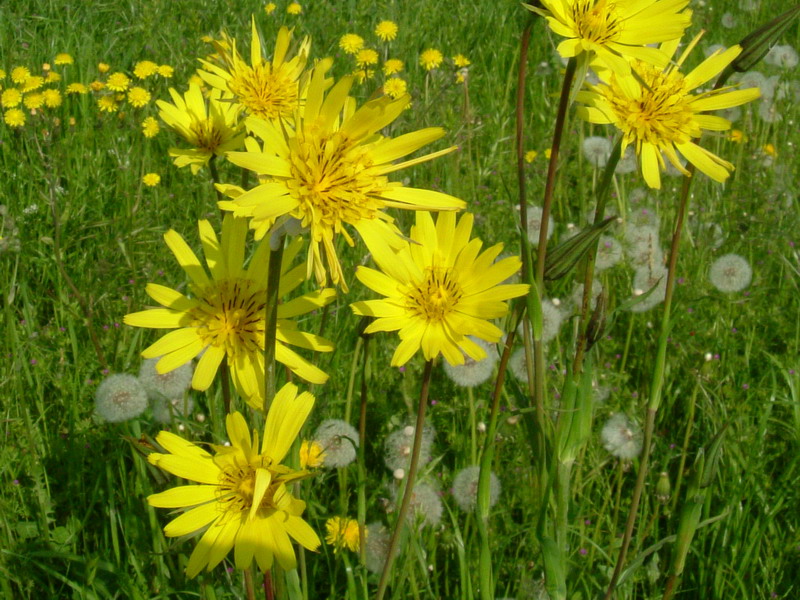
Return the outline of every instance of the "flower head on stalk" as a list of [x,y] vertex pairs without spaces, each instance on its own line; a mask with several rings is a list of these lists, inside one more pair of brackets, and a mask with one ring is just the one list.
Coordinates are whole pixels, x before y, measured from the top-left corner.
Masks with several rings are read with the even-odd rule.
[[254,558],[262,571],[270,570],[275,560],[284,570],[296,569],[296,558],[291,539],[310,550],[316,550],[320,544],[319,537],[301,516],[307,504],[293,496],[291,484],[309,475],[307,470],[296,471],[282,463],[313,406],[314,398],[308,391],[298,395],[296,386],[288,382],[276,395],[267,414],[263,440],[260,447],[257,431],[250,432],[242,415],[237,412],[227,415],[226,424],[230,445],[211,445],[214,455],[170,432],[161,431],[155,440],[167,453],[152,453],[147,457],[150,463],[170,473],[198,484],[177,487],[147,497],[149,504],[157,508],[187,509],[165,526],[164,531],[168,537],[186,536],[206,528],[190,557],[186,570],[188,577],[195,577],[204,567],[211,571],[233,548],[235,565],[239,569],[249,568]]
[[470,239],[473,216],[467,212],[457,223],[454,213],[440,212],[436,224],[429,212],[419,212],[408,242],[397,253],[380,239],[367,242],[373,257],[382,272],[359,266],[355,275],[363,284],[386,298],[358,302],[351,304],[355,314],[377,317],[366,329],[366,333],[381,331],[398,331],[401,340],[392,357],[392,366],[402,366],[421,348],[426,360],[432,360],[441,353],[450,365],[464,365],[465,355],[475,361],[486,358],[486,351],[468,336],[491,342],[499,341],[503,332],[489,320],[505,317],[508,310],[506,300],[526,294],[529,288],[527,284],[500,285],[520,269],[521,263],[519,257],[510,257],[494,262],[502,250],[502,244],[497,244],[480,253],[482,243],[478,238]]
[[214,156],[223,156],[227,152],[242,147],[246,136],[243,126],[238,120],[239,106],[227,101],[221,100],[221,90],[211,90],[206,101],[199,86],[190,83],[189,90],[182,96],[172,87],[169,91],[174,104],[159,100],[157,104],[160,110],[160,116],[163,121],[185,139],[193,147],[188,149],[170,148],[169,152],[177,167],[189,166],[195,175]]
[[406,187],[400,182],[390,181],[388,174],[451,152],[453,147],[401,162],[394,162],[443,136],[444,130],[435,126],[391,138],[379,133],[399,116],[411,99],[407,94],[396,99],[385,96],[369,101],[359,108],[348,94],[353,82],[352,77],[345,77],[331,88],[332,81],[325,76],[332,62],[325,59],[317,65],[311,75],[305,104],[298,112],[294,127],[248,118],[247,127],[264,142],[262,150],[228,153],[228,160],[258,174],[262,183],[231,201],[219,202],[220,208],[249,218],[257,240],[263,237],[276,218],[285,215],[293,216],[310,232],[310,247],[307,266],[309,276],[313,271],[319,284],[324,285],[329,278],[346,291],[347,287],[335,248],[337,236],[342,235],[350,246],[354,243],[344,226],[352,226],[365,240],[375,237],[389,237],[401,242],[389,225],[393,219],[382,211],[388,207],[416,210],[457,210],[464,206],[464,201],[440,192]]
[[[730,108],[756,99],[761,94],[757,88],[735,89],[728,87],[693,94],[692,91],[713,79],[741,53],[741,46],[736,46],[715,52],[685,76],[678,70],[698,40],[698,35],[677,60],[662,70],[637,59],[631,62],[632,75],[608,73],[607,81],[577,94],[577,100],[584,105],[577,112],[584,119],[592,123],[615,125],[622,133],[622,152],[629,144],[634,147],[640,160],[643,177],[650,188],[660,188],[660,171],[666,169],[665,157],[680,173],[689,174],[679,160],[678,152],[701,171],[716,181],[723,183],[733,169],[733,165],[698,145],[692,140],[700,137],[704,131],[724,131],[730,129],[732,123],[724,118],[703,113],[709,111]],[[671,58],[677,50],[678,40],[661,44],[660,49]]]
[[[150,297],[163,306],[126,315],[125,324],[142,327],[174,329],[142,352],[144,358],[161,357],[156,367],[159,373],[167,373],[200,355],[192,380],[192,388],[203,391],[209,387],[222,360],[226,360],[237,390],[256,410],[263,407],[265,309],[267,277],[270,249],[267,240],[259,244],[247,267],[243,265],[247,224],[245,220],[226,216],[220,242],[208,221],[199,221],[200,236],[210,276],[181,236],[172,229],[164,235],[167,244],[190,279],[189,296],[153,282],[145,288]],[[333,343],[319,336],[299,331],[291,318],[313,311],[331,302],[335,296],[334,289],[322,289],[282,302],[278,307],[276,359],[300,377],[313,383],[324,383],[329,376],[289,348],[288,344],[318,351],[333,351]],[[304,265],[290,266],[304,242],[296,237],[284,252],[279,297],[286,297],[306,279]]]
[[234,101],[242,106],[247,113],[268,120],[281,120],[293,117],[302,96],[301,80],[305,69],[310,47],[310,38],[304,38],[293,57],[288,58],[292,31],[284,26],[279,30],[272,61],[263,58],[260,38],[253,18],[249,65],[236,50],[236,41],[225,36],[221,41],[213,41],[221,62],[221,66],[201,59],[205,70],[198,70],[199,75],[211,86],[233,96]]
[[552,31],[566,38],[557,48],[561,56],[566,58],[575,57],[585,52],[594,55],[607,67],[619,73],[626,73],[630,70],[626,58],[635,58],[663,67],[669,59],[657,50],[646,45],[680,38],[691,21],[691,10],[684,10],[690,0],[541,0],[542,8],[526,5],[528,9],[546,18]]

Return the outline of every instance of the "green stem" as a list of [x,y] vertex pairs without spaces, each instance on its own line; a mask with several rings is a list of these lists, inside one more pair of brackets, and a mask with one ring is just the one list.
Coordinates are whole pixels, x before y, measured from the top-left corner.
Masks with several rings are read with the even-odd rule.
[[253,576],[252,567],[249,567],[244,570],[245,589],[247,600],[255,600],[255,596]]
[[695,384],[691,397],[690,397],[688,421],[685,433],[681,452],[681,456],[677,473],[675,486],[673,491],[671,507],[671,512],[675,512],[680,491],[682,484],[684,470],[687,457],[688,447],[692,431],[695,414],[696,400],[699,385]]
[[282,262],[284,247],[284,237],[280,236],[270,253],[265,310],[264,364],[265,381],[264,386],[264,413],[266,414],[276,391],[276,367],[275,358],[277,323],[277,313]]
[[[366,426],[368,387],[369,378],[368,373],[368,348],[369,336],[364,335],[361,339],[363,339],[363,355],[361,379],[359,420],[359,437],[360,443],[358,449],[357,466],[358,470],[357,503],[357,516],[359,528],[359,561],[362,567],[366,564],[366,491],[367,479],[365,462]],[[361,569],[364,588],[366,593],[366,583],[365,570]]]
[[423,435],[424,421],[433,364],[433,360],[428,360],[425,365],[422,384],[419,398],[413,448],[402,501],[393,533],[390,542],[385,565],[380,580],[378,591],[376,595],[376,600],[382,600],[388,586],[391,569],[399,547],[399,541],[410,507],[417,471]]
[[[220,363],[220,381],[222,392],[225,416],[230,415],[231,401],[229,369],[226,358]],[[184,409],[184,414],[188,414],[187,413]],[[214,411],[215,415],[218,411]]]

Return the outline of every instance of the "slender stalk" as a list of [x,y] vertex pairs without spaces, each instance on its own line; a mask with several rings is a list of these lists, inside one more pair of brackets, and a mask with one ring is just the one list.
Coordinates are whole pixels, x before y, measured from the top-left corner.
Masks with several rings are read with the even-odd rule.
[[695,384],[691,397],[690,396],[688,421],[684,437],[679,465],[677,472],[676,481],[672,495],[671,512],[675,512],[679,495],[683,480],[683,474],[687,457],[688,447],[691,436],[695,414],[697,393],[699,385]]
[[359,530],[359,561],[363,567],[366,563],[366,478],[365,453],[366,431],[366,416],[368,393],[368,348],[369,336],[365,335],[359,339],[363,339],[363,354],[361,378],[359,424],[359,439],[358,456],[357,515]]
[[[215,192],[217,200],[220,201],[224,199],[220,191],[216,188],[216,184],[220,182],[218,171],[216,164],[216,155],[212,155],[210,159],[208,164],[211,177],[212,181],[212,186]],[[220,211],[221,220],[224,217],[224,211]]]
[[247,567],[244,571],[245,588],[246,596],[247,600],[255,600],[255,595],[253,575],[252,567]]
[[264,574],[263,579],[264,595],[265,593],[265,600],[274,600],[275,596],[274,585],[272,579],[272,574],[271,570],[267,570]]
[[270,253],[268,277],[266,294],[265,317],[264,358],[264,373],[265,377],[264,388],[264,413],[266,414],[276,391],[276,368],[275,357],[277,322],[277,312],[282,261],[284,248],[284,237],[280,236]]
[[419,399],[413,449],[403,497],[395,526],[390,542],[385,565],[381,576],[378,590],[376,596],[376,600],[382,600],[388,586],[391,569],[399,547],[399,541],[409,509],[418,467],[423,431],[425,414],[432,371],[433,361],[429,359],[425,366]]
[[[230,382],[229,370],[227,362],[227,359],[223,359],[220,365],[220,384],[221,384],[223,400],[225,415],[230,414],[231,403]],[[185,411],[184,414],[188,414]]]
[[656,416],[660,404],[665,373],[667,341],[669,335],[671,307],[674,289],[679,246],[689,199],[689,191],[694,170],[693,165],[689,164],[687,169],[690,175],[684,177],[668,261],[668,270],[663,313],[661,321],[657,352],[646,415],[642,455],[622,542],[614,572],[603,600],[609,600],[613,593],[625,563],[627,553],[631,540],[638,512],[639,504],[649,466],[649,459]]

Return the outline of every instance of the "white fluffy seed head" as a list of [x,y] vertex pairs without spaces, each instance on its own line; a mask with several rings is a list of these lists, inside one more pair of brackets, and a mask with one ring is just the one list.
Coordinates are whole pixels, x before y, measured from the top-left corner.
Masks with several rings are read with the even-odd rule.
[[[480,466],[469,466],[459,471],[454,478],[452,488],[452,495],[457,505],[465,512],[470,512],[475,509],[477,502],[478,487],[480,472]],[[496,475],[492,472],[490,475],[490,496],[489,503],[490,507],[494,506],[498,500],[501,490],[500,482]]]
[[718,258],[712,265],[709,272],[709,279],[713,286],[720,291],[728,293],[741,291],[749,286],[752,278],[752,270],[747,260],[742,256],[735,254],[727,254]]
[[476,361],[465,355],[464,365],[450,365],[448,361],[444,361],[444,370],[447,376],[458,386],[469,388],[475,387],[483,383],[489,379],[493,373],[495,365],[499,359],[496,348],[493,344],[471,337],[469,338],[483,348],[486,354],[484,359]]
[[608,138],[597,136],[591,136],[584,139],[582,146],[584,156],[589,163],[596,168],[603,168],[607,163],[612,150],[612,143]]
[[636,171],[638,166],[636,154],[632,146],[627,146],[615,168],[615,172],[618,174],[628,174]]
[[153,412],[153,416],[156,421],[162,423],[170,423],[175,416],[183,417],[187,417],[191,415],[195,404],[190,396],[169,399],[165,399],[159,398],[152,401],[151,405]]
[[[543,321],[542,334],[542,339],[543,343],[547,343],[553,340],[558,334],[563,322],[564,316],[560,309],[549,299],[543,299],[541,304]],[[522,339],[524,330],[521,322],[517,330],[517,335]]]
[[616,457],[625,460],[631,460],[640,454],[642,447],[642,439],[641,430],[629,420],[625,414],[621,413],[616,413],[610,417],[604,426],[601,432],[601,436],[603,444],[606,450]]
[[645,312],[655,307],[664,300],[666,293],[666,285],[668,270],[664,267],[660,265],[653,268],[643,267],[635,270],[632,294],[637,296],[647,292],[652,289],[654,290],[644,299],[629,309],[633,312]]
[[321,423],[312,438],[321,445],[325,453],[322,466],[329,468],[341,468],[350,464],[356,459],[357,449],[359,445],[359,438],[357,430],[351,424],[339,419],[328,419]]
[[151,400],[159,400],[178,398],[190,387],[193,374],[193,369],[191,361],[171,371],[161,374],[156,369],[156,364],[161,358],[154,358],[142,361],[139,373],[139,380]]
[[621,244],[612,236],[604,235],[599,239],[595,265],[596,271],[602,271],[611,268],[620,262],[623,253]]
[[[419,482],[414,487],[411,498],[408,516],[408,521],[412,523],[420,523],[421,526],[433,526],[440,523],[443,512],[443,506],[438,489],[431,484],[426,482]],[[402,486],[395,487],[395,502],[398,507],[402,499]]]
[[[384,444],[385,455],[384,460],[386,465],[393,473],[399,469],[407,470],[410,464],[414,441],[414,427],[409,425],[393,432],[386,437]],[[425,425],[423,429],[419,460],[419,467],[431,461],[432,447],[436,431],[430,425]]]
[[528,384],[526,361],[524,348],[519,348],[512,353],[508,363],[508,367],[514,377],[520,382],[524,384]]
[[774,65],[784,69],[792,69],[798,65],[798,53],[791,45],[775,45],[768,52],[764,59],[766,63]]
[[112,423],[125,421],[141,415],[147,407],[147,394],[137,378],[127,374],[114,374],[108,376],[98,387],[95,394],[95,411],[104,420]]
[[382,573],[388,554],[391,537],[390,533],[384,525],[378,522],[374,522],[366,525],[365,557],[366,561],[365,565],[368,570],[373,573]]
[[[527,209],[527,233],[530,243],[535,246],[538,246],[541,227],[542,212],[542,208],[534,206],[529,206]],[[547,239],[549,240],[552,235],[554,226],[554,221],[551,214],[548,222]]]
[[655,227],[646,225],[640,226],[636,226],[630,225],[625,233],[625,240],[626,242],[625,253],[628,258],[634,267],[639,267],[648,266],[652,267],[663,264],[663,254],[660,246],[659,235],[658,231]]

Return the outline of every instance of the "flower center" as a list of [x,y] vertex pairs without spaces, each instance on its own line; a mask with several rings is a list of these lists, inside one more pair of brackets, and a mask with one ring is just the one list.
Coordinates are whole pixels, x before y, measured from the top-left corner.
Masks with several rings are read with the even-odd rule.
[[[220,481],[219,485],[220,501],[230,503],[226,510],[249,511],[252,505],[255,487],[255,478],[256,468],[250,464],[243,465],[231,465],[223,469],[220,473]],[[276,507],[273,501],[275,490],[281,483],[273,480],[263,497],[260,508],[272,508]]]
[[371,196],[385,189],[387,181],[385,177],[375,175],[371,170],[372,162],[367,151],[355,145],[342,134],[337,132],[328,137],[306,135],[304,140],[296,139],[296,147],[292,148],[291,177],[287,183],[292,195],[300,200],[299,216],[304,227],[320,226],[338,233],[342,232],[342,223],[354,224],[361,220],[377,218],[381,204]]
[[640,98],[630,98],[618,84],[615,75],[610,85],[601,85],[600,90],[610,105],[617,118],[619,127],[624,133],[626,143],[635,143],[638,150],[643,142],[661,146],[667,143],[682,143],[700,135],[701,131],[694,119],[694,113],[689,104],[683,76],[675,69],[665,72],[637,60],[632,66],[643,82]]
[[576,27],[577,37],[599,44],[603,44],[617,36],[621,30],[616,14],[614,1],[609,0],[578,0],[573,6],[573,12],[572,17]]
[[452,279],[449,269],[438,267],[428,267],[425,272],[424,279],[408,292],[408,308],[415,313],[429,321],[442,321],[454,310],[463,294],[457,282]]
[[196,295],[204,302],[191,311],[192,323],[205,344],[225,347],[229,356],[235,356],[241,352],[253,353],[263,349],[264,333],[265,290],[254,281],[245,279],[225,279],[214,282]]
[[273,70],[269,62],[252,67],[245,65],[240,65],[233,71],[228,87],[242,105],[246,107],[250,113],[265,119],[275,120],[292,116],[298,102],[298,87],[296,82],[281,68]]
[[222,144],[222,133],[213,119],[209,118],[202,120],[196,120],[191,123],[190,128],[195,137],[194,145],[198,148],[206,151],[213,152]]

